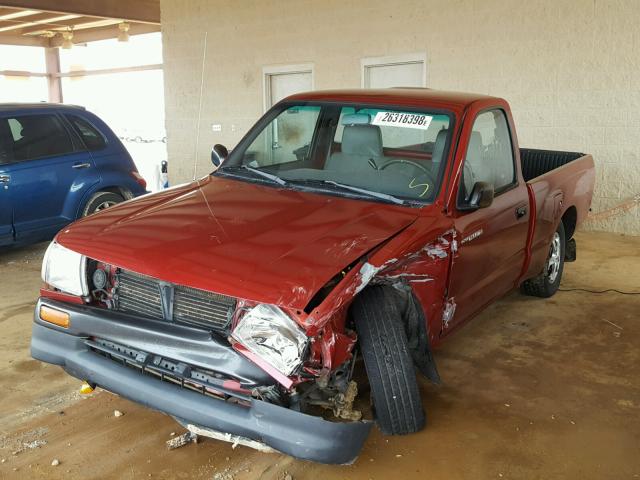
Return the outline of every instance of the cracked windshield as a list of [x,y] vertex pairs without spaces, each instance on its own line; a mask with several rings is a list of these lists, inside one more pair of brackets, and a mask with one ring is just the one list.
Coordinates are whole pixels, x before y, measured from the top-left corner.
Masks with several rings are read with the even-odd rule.
[[246,176],[292,188],[310,188],[326,191],[332,194],[367,197],[398,203],[431,203],[438,191],[449,141],[450,117],[443,113],[397,110],[369,106],[368,105],[286,105],[274,113],[270,121],[262,122],[236,149],[220,171]]

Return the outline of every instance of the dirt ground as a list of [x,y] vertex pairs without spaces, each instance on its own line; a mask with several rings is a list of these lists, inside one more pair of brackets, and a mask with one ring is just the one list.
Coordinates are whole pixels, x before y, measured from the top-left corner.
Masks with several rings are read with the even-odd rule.
[[[40,283],[39,272],[44,245],[0,253],[0,478],[105,479],[172,478],[241,479],[411,479],[640,479],[640,296],[612,293],[560,292],[550,300],[527,298],[515,292],[483,313],[449,339],[435,354],[444,383],[439,388],[421,380],[421,387],[429,426],[418,434],[401,437],[384,437],[374,428],[359,459],[352,466],[326,466],[296,460],[280,454],[265,454],[210,439],[167,452],[165,441],[184,430],[170,418],[102,391],[82,398],[76,393],[80,382],[64,374],[61,369],[32,360],[28,354],[32,311]],[[566,265],[562,288],[578,287],[599,290],[613,287],[625,291],[640,291],[640,237],[584,232],[578,235],[578,262]],[[125,413],[114,417],[114,409]]]

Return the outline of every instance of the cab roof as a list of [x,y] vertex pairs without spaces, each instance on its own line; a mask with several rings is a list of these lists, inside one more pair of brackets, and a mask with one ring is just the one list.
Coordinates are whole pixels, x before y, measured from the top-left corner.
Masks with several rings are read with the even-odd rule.
[[463,110],[471,104],[478,101],[489,102],[494,99],[497,104],[503,100],[496,97],[481,94],[445,91],[426,88],[402,87],[403,88],[371,89],[329,90],[300,93],[287,97],[284,101],[317,101],[343,103],[371,103],[414,106],[427,106],[455,110]]

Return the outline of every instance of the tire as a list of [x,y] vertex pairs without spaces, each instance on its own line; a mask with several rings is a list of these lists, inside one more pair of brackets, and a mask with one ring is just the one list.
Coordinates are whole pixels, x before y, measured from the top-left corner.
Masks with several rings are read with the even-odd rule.
[[121,195],[111,192],[98,192],[93,194],[85,206],[82,215],[84,217],[105,209],[122,202],[125,200]]
[[544,298],[548,298],[554,295],[559,288],[564,267],[565,257],[566,240],[564,227],[561,221],[551,242],[547,259],[543,272],[536,277],[525,281],[521,286],[521,290],[523,294]]
[[370,386],[377,423],[382,433],[390,435],[402,435],[416,432],[422,429],[426,422],[413,363],[408,346],[408,342],[398,307],[393,294],[388,288],[375,286],[366,289],[354,301],[352,312],[360,346]]

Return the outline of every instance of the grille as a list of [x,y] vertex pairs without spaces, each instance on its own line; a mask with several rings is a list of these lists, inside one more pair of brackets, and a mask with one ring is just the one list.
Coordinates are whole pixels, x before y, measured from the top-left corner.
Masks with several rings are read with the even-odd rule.
[[115,302],[115,308],[119,311],[188,324],[216,330],[225,330],[229,325],[236,302],[234,298],[214,293],[183,286],[174,285],[146,276],[121,269],[116,275]]
[[154,376],[160,380],[178,385],[184,388],[198,392],[204,395],[227,399],[231,397],[241,404],[251,406],[244,401],[249,399],[251,392],[235,379],[225,377],[215,372],[135,349],[103,339],[96,338],[92,340],[86,340],[85,344],[96,353],[148,375]]

